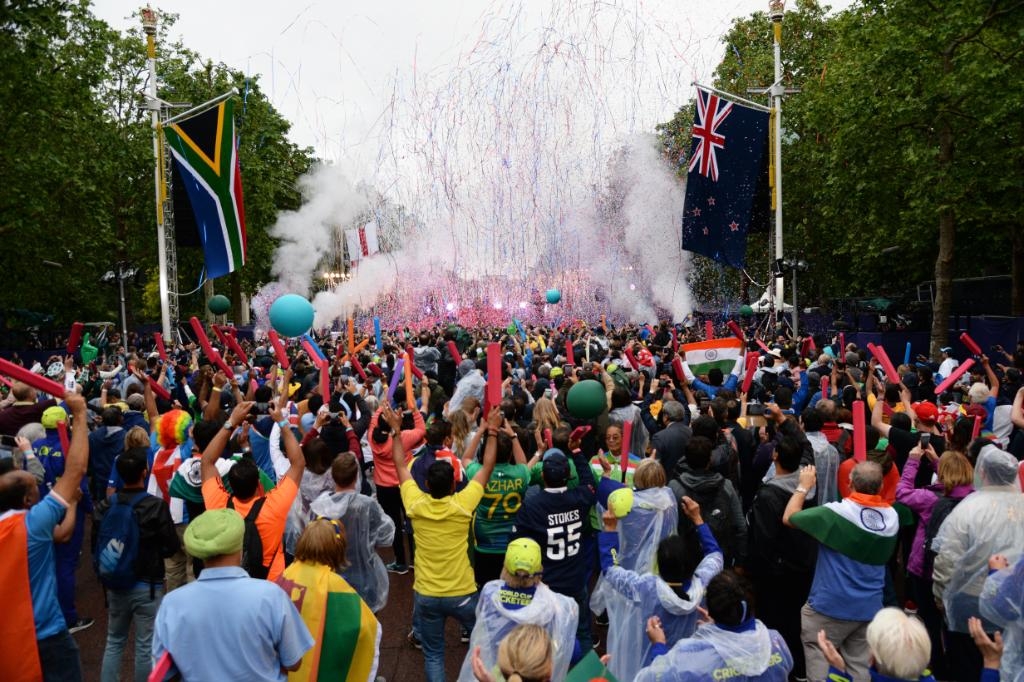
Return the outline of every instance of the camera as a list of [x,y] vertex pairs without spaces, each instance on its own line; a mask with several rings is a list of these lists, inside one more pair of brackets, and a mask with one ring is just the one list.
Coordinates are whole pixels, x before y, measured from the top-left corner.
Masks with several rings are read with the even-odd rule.
[[752,402],[747,405],[747,414],[750,416],[764,416],[766,412],[765,411],[765,407],[762,403]]
[[920,446],[923,448],[929,446],[931,434],[927,432],[922,432],[920,435]]
[[659,388],[668,388],[669,384],[669,381],[665,380],[660,380],[658,384]]

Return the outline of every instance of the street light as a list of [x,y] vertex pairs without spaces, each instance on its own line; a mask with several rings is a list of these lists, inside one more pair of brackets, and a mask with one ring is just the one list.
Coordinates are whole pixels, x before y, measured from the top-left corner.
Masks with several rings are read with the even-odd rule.
[[109,270],[100,278],[100,282],[110,284],[117,283],[119,289],[122,341],[126,348],[128,343],[126,312],[126,301],[124,284],[125,280],[132,279],[138,274],[138,269],[132,264],[126,261],[119,261],[114,265],[115,270]]
[[[793,337],[799,337],[798,322],[797,279],[797,272],[806,272],[810,266],[804,259],[790,258],[784,259],[777,259],[773,264],[772,270],[775,277],[778,279],[783,277],[785,272],[791,273],[792,277],[792,321]],[[784,309],[784,300],[781,305]]]

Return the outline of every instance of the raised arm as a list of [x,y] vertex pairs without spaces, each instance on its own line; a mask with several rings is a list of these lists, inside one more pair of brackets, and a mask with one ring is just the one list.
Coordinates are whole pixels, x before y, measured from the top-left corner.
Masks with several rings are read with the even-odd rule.
[[799,485],[795,490],[785,508],[783,515],[783,524],[789,527],[793,527],[790,519],[796,513],[802,510],[805,502],[808,490],[814,486],[816,482],[816,468],[812,465],[800,467],[799,476]]
[[981,355],[981,362],[985,370],[986,375],[989,381],[991,393],[994,396],[998,396],[1000,389],[1000,382],[997,376],[991,366],[989,359],[986,355]]
[[484,450],[484,457],[481,469],[474,475],[473,480],[483,487],[487,484],[496,462],[497,438],[503,420],[503,416],[499,407],[494,406],[488,416],[485,425],[481,426],[481,430],[487,429],[488,437]]
[[305,465],[305,459],[300,446],[289,423],[282,410],[278,409],[270,410],[270,415],[277,424],[280,430],[284,444],[284,451],[289,463],[289,467],[284,475],[292,480],[296,485],[300,485]]
[[[891,427],[883,422],[883,409],[884,399],[878,399],[873,406],[871,416],[871,426],[877,429],[882,437],[888,437],[890,428]],[[909,414],[914,415],[912,409]]]
[[246,417],[254,404],[250,402],[240,402],[234,409],[228,419],[203,451],[201,458],[201,477],[203,482],[219,475],[216,466],[216,461],[220,457],[234,430]]
[[68,451],[65,455],[65,464],[64,473],[53,486],[53,491],[64,500],[70,502],[80,486],[81,482],[87,471],[89,454],[88,438],[87,405],[83,396],[75,393],[67,393],[65,400],[74,420]]
[[212,381],[212,386],[209,400],[204,408],[203,419],[210,421],[216,420],[219,416],[221,411],[220,406],[220,400],[222,391],[227,382],[227,378],[222,371],[218,370],[214,375]]
[[400,436],[401,430],[401,417],[389,404],[385,403],[379,414],[391,428],[392,434],[392,457],[397,475],[400,483],[401,484],[408,480],[413,480],[405,461],[406,456],[405,449]]

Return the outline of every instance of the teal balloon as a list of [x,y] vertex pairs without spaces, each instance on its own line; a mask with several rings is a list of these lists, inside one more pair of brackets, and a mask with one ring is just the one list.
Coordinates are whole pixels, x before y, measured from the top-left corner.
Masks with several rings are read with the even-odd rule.
[[739,314],[743,317],[750,317],[755,313],[750,305],[742,305],[739,309]]
[[559,290],[554,288],[546,291],[545,296],[548,304],[556,304],[560,302],[561,298],[561,294]]
[[287,337],[297,337],[306,333],[313,324],[314,316],[314,310],[312,304],[305,298],[296,294],[287,294],[278,298],[270,307],[269,314],[271,325],[280,335]]
[[225,295],[218,294],[210,298],[208,302],[208,309],[215,315],[223,315],[229,312],[231,305],[230,301]]
[[566,403],[569,413],[574,416],[581,419],[592,419],[602,414],[606,408],[606,396],[604,384],[595,380],[583,380],[574,385],[567,394]]

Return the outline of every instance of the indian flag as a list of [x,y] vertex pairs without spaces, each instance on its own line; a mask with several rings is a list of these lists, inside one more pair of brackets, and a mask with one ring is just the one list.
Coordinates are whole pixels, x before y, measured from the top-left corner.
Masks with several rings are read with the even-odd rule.
[[288,593],[314,638],[316,644],[303,658],[299,670],[288,675],[289,682],[315,682],[331,680],[364,681],[371,682],[376,679],[381,628],[379,623],[364,601],[344,579],[330,570],[327,566],[296,561],[287,568],[276,582]]
[[0,670],[4,670],[4,679],[13,682],[32,682],[42,679],[41,665],[35,641],[36,635],[28,568],[27,531],[24,512],[12,510],[0,515],[0,546],[5,548],[0,554],[0,588],[5,605],[4,617],[0,621],[0,639],[4,644],[0,649]]
[[895,548],[899,526],[899,514],[894,508],[873,497],[861,496],[861,502],[846,498],[839,502],[831,502],[821,506],[803,510],[793,515],[790,519],[793,526],[809,534],[825,546],[858,562],[879,566],[887,563]]
[[741,361],[744,353],[743,342],[734,337],[730,337],[680,345],[680,349],[684,353],[684,358],[692,373],[697,376],[706,375],[712,368],[719,368],[725,376],[734,370],[736,362]]

